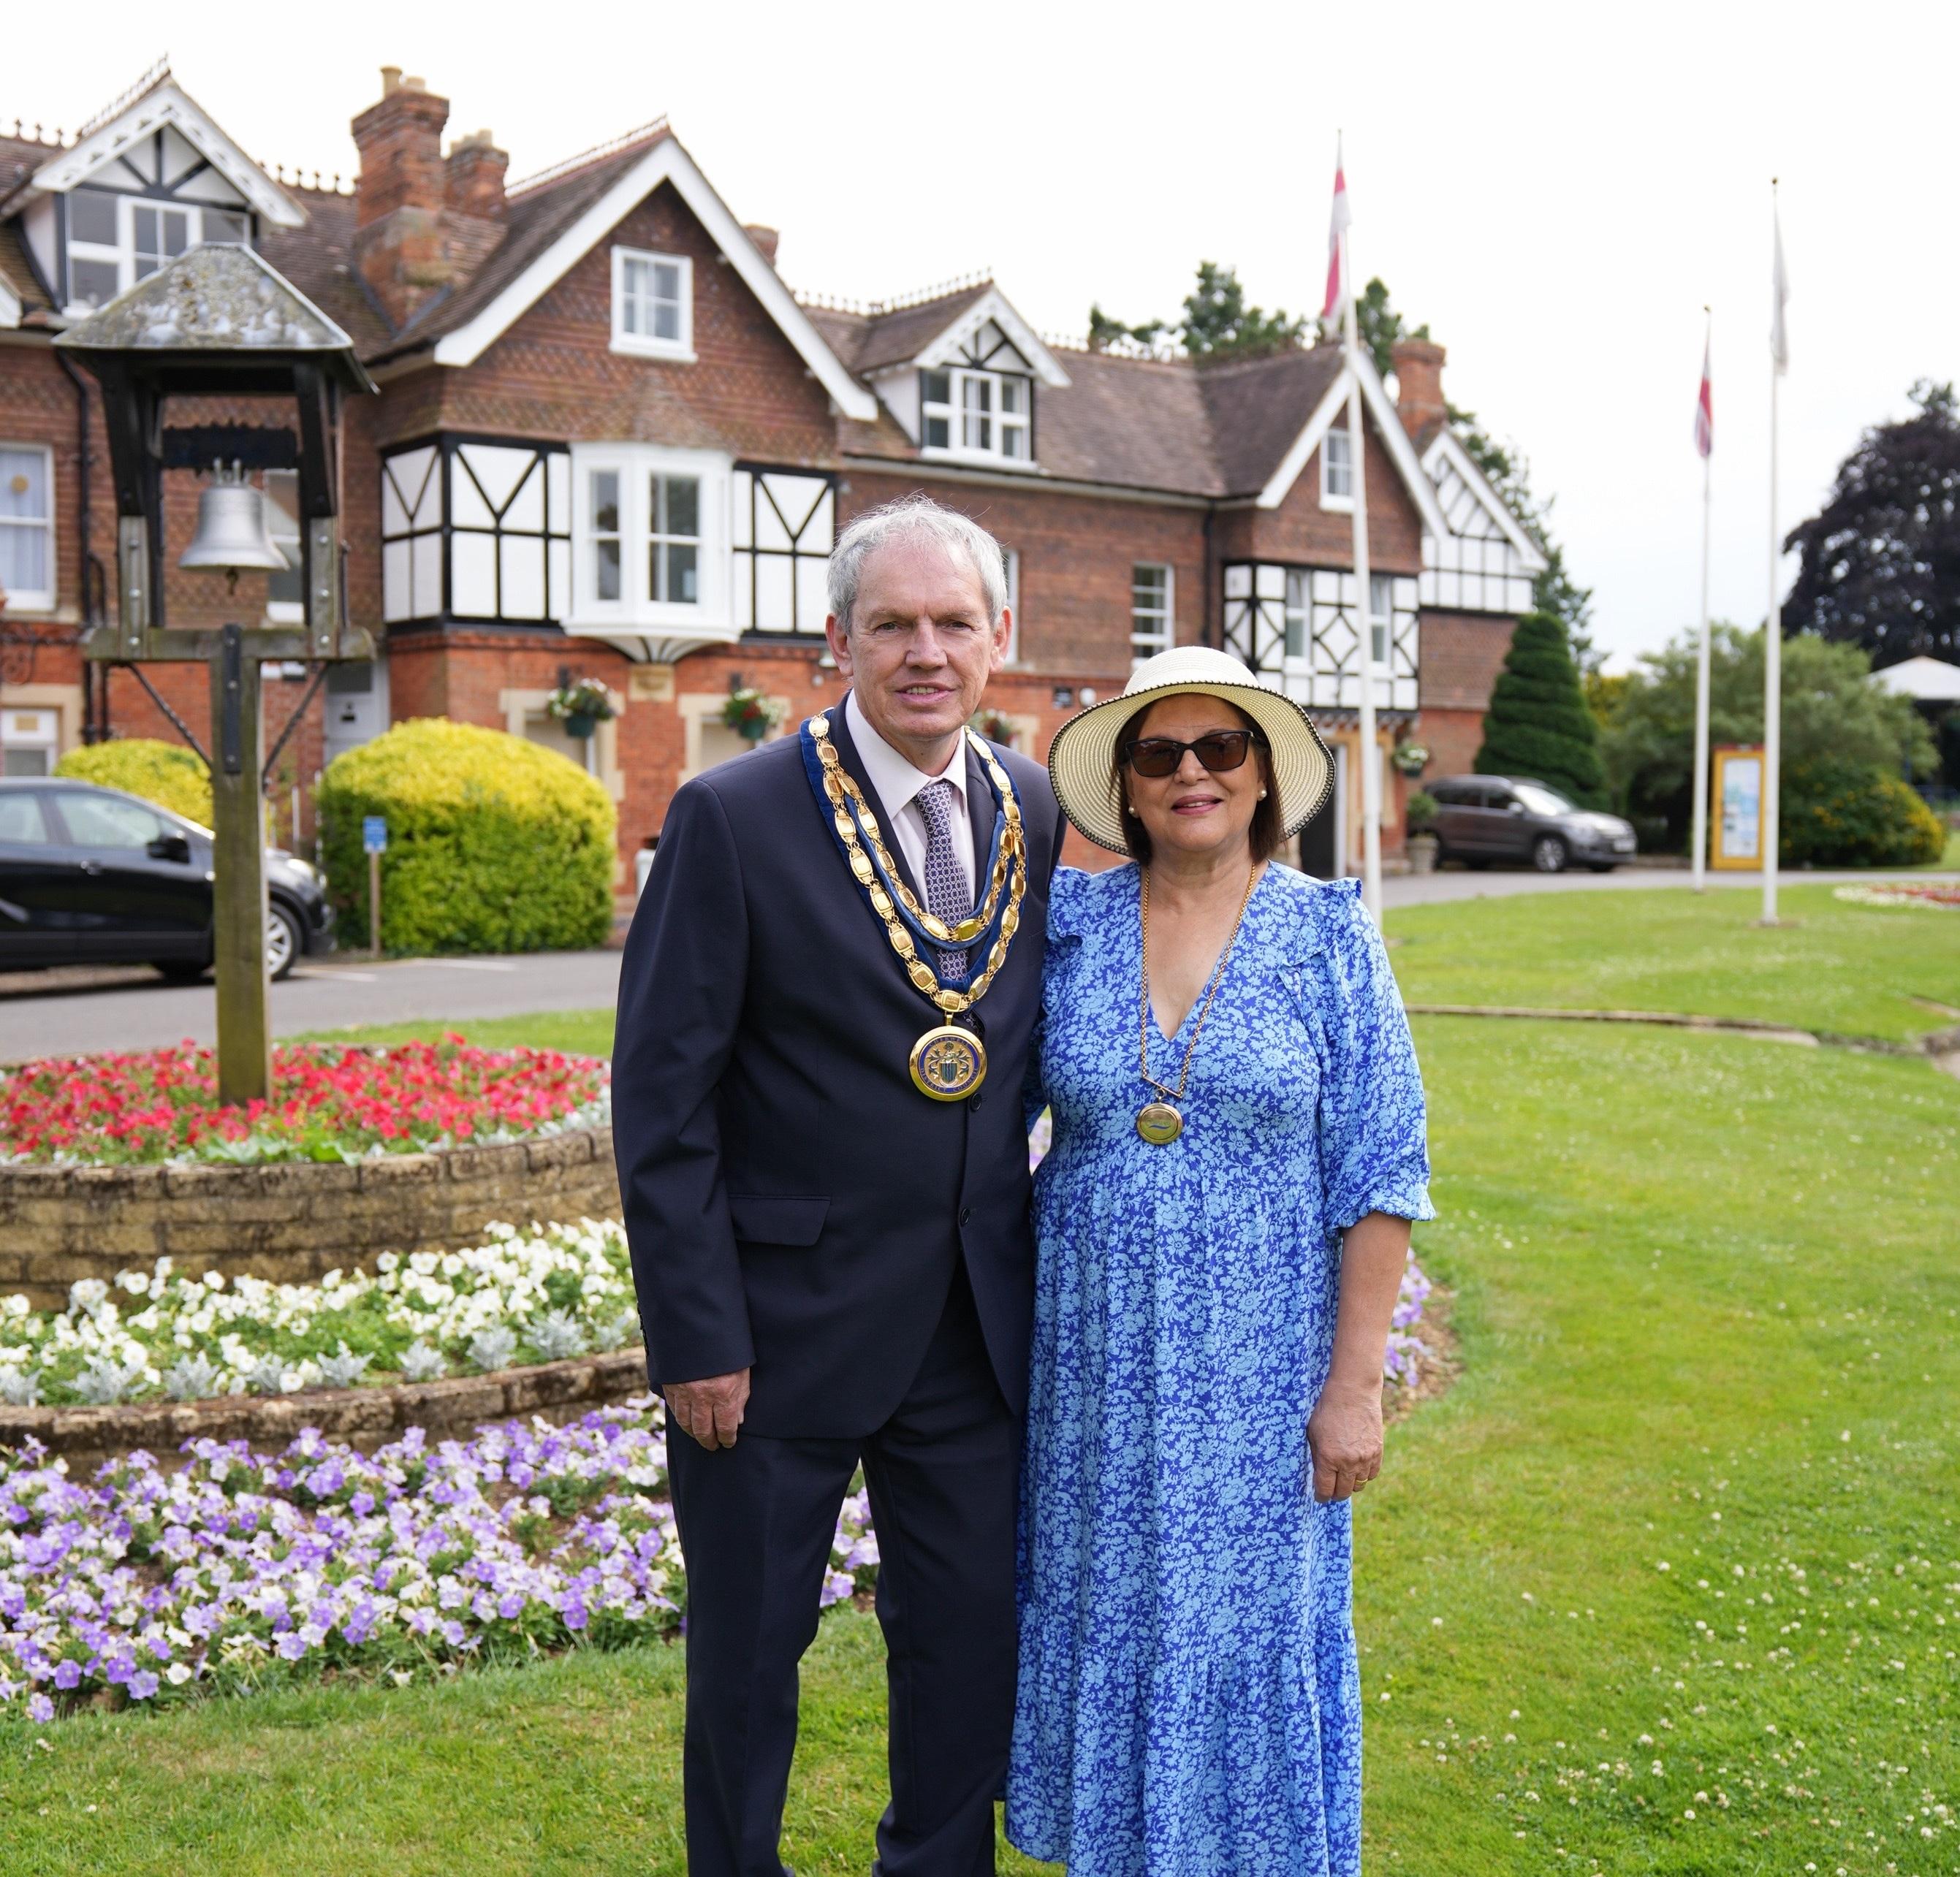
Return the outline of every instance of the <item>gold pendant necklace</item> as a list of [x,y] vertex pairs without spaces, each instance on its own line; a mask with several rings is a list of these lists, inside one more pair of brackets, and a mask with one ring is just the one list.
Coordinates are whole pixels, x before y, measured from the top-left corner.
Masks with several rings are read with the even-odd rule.
[[1141,870],[1141,985],[1140,997],[1139,1055],[1141,1078],[1160,1097],[1146,1102],[1138,1114],[1135,1125],[1140,1137],[1153,1144],[1166,1145],[1175,1141],[1183,1131],[1184,1118],[1176,1103],[1183,1096],[1195,1051],[1242,923],[1258,873],[1256,864],[1251,871],[1234,925],[1220,953],[1182,1064],[1176,1089],[1169,1088],[1150,1073],[1148,1034],[1150,1011],[1148,935],[1149,872],[1147,867]]
[[[943,1020],[920,1036],[908,1053],[908,1069],[916,1089],[931,1099],[951,1103],[978,1091],[987,1074],[987,1056],[980,1037],[950,1020],[964,1014],[983,996],[1004,963],[1018,927],[1029,876],[1023,824],[1012,780],[985,743],[969,730],[965,733],[1001,797],[1002,822],[998,852],[981,905],[965,921],[942,922],[921,906],[899,876],[873,813],[829,740],[828,718],[819,712],[807,724],[819,756],[823,789],[838,835],[854,876],[864,889],[910,982],[942,1013]],[[956,944],[982,937],[999,921],[984,969],[965,991],[950,991],[921,955],[894,900],[897,900],[935,942]]]

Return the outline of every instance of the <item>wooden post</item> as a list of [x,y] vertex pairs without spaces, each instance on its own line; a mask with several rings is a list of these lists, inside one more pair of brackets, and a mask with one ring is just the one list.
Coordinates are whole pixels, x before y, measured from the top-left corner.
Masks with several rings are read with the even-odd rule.
[[212,686],[214,901],[213,938],[215,966],[219,1099],[228,1105],[270,1099],[271,1083],[266,941],[268,905],[263,861],[264,831],[260,771],[260,663],[239,625],[228,625],[211,659]]

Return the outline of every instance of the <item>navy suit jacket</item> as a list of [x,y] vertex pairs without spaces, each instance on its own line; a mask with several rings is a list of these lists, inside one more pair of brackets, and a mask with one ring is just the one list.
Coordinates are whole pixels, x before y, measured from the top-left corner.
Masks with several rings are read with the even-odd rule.
[[[1009,958],[973,1012],[988,1056],[984,1087],[956,1104],[928,1099],[911,1082],[907,1056],[921,1033],[944,1020],[913,987],[840,853],[791,734],[698,776],[676,794],[624,953],[613,1065],[614,1142],[650,1372],[656,1386],[752,1368],[745,1430],[775,1436],[863,1436],[891,1417],[918,1369],[963,1255],[989,1354],[1004,1396],[1018,1414],[1026,1398],[1033,1262],[1021,1084],[1040,1001],[1047,895],[1063,832],[1046,772],[1030,760],[996,748],[1021,803],[1030,877]],[[978,872],[986,862],[994,810],[983,768],[970,746],[965,752]],[[827,714],[839,757],[885,822],[838,705]]]

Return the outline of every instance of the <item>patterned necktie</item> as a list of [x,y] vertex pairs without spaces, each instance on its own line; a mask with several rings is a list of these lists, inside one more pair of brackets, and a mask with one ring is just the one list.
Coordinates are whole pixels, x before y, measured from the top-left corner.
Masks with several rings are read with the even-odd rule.
[[[927,825],[928,838],[924,881],[927,908],[934,916],[950,925],[966,918],[971,912],[971,895],[953,846],[952,816],[959,797],[952,782],[943,779],[934,781],[919,791],[915,798]],[[956,981],[966,975],[969,956],[967,950],[940,949],[937,953],[939,972],[943,980]]]

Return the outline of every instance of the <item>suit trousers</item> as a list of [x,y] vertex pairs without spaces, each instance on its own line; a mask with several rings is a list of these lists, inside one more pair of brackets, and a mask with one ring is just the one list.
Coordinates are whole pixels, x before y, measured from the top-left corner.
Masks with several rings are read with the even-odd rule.
[[687,1681],[683,1777],[689,1877],[784,1877],[779,1838],[798,1722],[799,1660],[815,1637],[835,1522],[855,1468],[862,1462],[881,1558],[876,1605],[888,1653],[889,1803],[877,1828],[875,1877],[990,1877],[994,1868],[994,1802],[1004,1780],[1012,1726],[1016,1668],[1015,1541],[1021,1429],[996,1383],[963,1265],[918,1373],[892,1417],[863,1438],[771,1438],[741,1434],[734,1446],[709,1452],[676,1429],[669,1434],[669,1476],[687,1575]]

